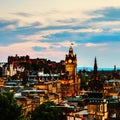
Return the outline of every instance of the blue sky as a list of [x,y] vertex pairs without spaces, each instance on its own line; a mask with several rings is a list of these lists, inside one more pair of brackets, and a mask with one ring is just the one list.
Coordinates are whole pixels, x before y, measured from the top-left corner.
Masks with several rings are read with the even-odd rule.
[[65,54],[67,54],[71,43],[74,43],[73,48],[78,60],[78,66],[84,67],[88,67],[93,66],[95,56],[97,57],[98,67],[112,67],[115,65],[120,68],[120,7],[120,0],[103,0],[105,1],[99,0],[0,0],[0,49],[1,52],[0,57],[0,61],[7,61],[7,56],[15,56],[16,53],[20,56],[24,55],[28,55],[32,58],[46,58],[52,60],[59,61],[65,59]]

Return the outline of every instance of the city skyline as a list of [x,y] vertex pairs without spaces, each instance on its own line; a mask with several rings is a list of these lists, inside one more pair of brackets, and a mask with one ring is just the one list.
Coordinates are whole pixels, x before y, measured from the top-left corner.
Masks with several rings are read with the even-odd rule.
[[65,56],[68,52],[72,42],[73,49],[75,54],[77,54],[78,66],[89,67],[93,66],[95,56],[97,60],[98,67],[112,67],[116,64],[116,67],[120,67],[120,35],[119,37],[120,29],[120,1],[118,0],[112,1],[114,0],[107,0],[103,1],[99,0],[66,0],[35,0],[37,1],[32,0],[26,1],[22,0],[18,1],[14,0],[0,0],[0,9],[1,7],[0,16],[0,52],[1,50],[0,58],[0,62],[7,61],[7,56],[15,56],[16,53],[19,56],[23,56],[28,55],[32,58],[45,58],[56,61],[64,60]]

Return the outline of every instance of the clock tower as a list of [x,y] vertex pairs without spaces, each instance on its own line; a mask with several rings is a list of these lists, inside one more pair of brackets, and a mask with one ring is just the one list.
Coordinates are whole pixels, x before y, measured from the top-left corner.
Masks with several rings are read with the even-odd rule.
[[70,46],[68,54],[66,54],[65,59],[65,74],[64,79],[61,79],[61,89],[62,97],[63,99],[70,96],[74,96],[79,95],[80,89],[80,79],[77,74],[76,67],[77,69],[77,59],[76,54],[73,53],[73,49],[72,46]]
[[66,55],[65,62],[65,70],[68,76],[68,79],[75,79],[76,73],[77,61],[76,54],[73,53],[73,49],[72,46],[70,46],[68,55]]

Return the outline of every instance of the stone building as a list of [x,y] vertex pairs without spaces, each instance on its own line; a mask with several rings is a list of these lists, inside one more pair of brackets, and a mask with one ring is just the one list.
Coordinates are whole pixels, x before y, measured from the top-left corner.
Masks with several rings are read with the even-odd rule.
[[69,51],[70,52],[66,55],[65,60],[65,74],[63,78],[61,80],[61,87],[62,97],[65,98],[69,96],[74,96],[79,94],[80,88],[80,78],[78,78],[76,69],[77,67],[77,59],[76,54],[73,53],[73,49],[72,46],[70,46]]

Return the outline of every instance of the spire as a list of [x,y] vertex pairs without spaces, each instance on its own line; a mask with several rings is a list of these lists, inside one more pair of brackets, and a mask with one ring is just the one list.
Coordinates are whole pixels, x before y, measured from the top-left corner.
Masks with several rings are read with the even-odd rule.
[[97,60],[95,56],[94,65],[94,80],[98,80],[98,75],[97,64]]
[[97,60],[95,56],[94,65],[94,72],[97,72]]
[[114,72],[116,72],[116,65],[114,65]]
[[92,91],[102,91],[103,89],[103,85],[102,81],[98,78],[98,74],[97,65],[97,60],[95,56],[94,63],[94,67],[92,80],[89,82],[89,85]]
[[71,45],[69,49],[69,54],[73,54],[73,48],[72,47],[73,43],[71,43]]

